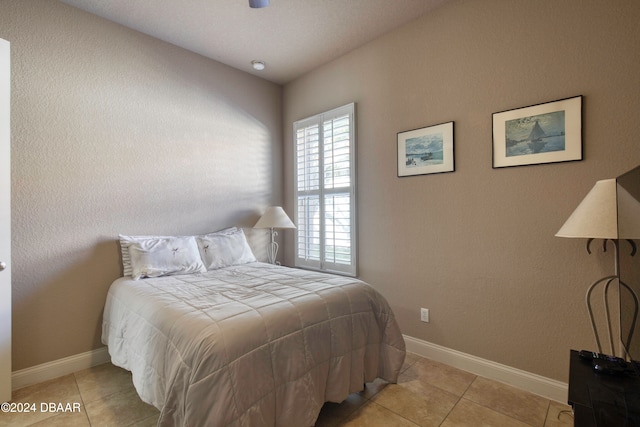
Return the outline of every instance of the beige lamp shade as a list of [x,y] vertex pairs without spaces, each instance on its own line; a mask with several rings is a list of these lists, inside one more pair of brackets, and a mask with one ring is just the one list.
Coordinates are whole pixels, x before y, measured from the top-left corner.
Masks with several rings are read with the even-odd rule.
[[580,238],[625,239],[635,239],[640,238],[640,202],[636,199],[623,188],[617,185],[616,179],[598,180],[595,185],[556,234],[557,237]]
[[292,221],[290,219],[285,212],[282,207],[278,206],[273,206],[267,208],[265,212],[255,225],[254,228],[296,228]]

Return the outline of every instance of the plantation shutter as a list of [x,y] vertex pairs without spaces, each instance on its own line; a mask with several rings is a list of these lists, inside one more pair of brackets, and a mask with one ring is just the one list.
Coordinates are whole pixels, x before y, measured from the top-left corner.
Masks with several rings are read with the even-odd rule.
[[350,104],[294,123],[296,183],[294,187],[296,204],[294,215],[297,223],[296,236],[296,266],[329,271],[352,275],[356,275],[355,172],[355,104]]

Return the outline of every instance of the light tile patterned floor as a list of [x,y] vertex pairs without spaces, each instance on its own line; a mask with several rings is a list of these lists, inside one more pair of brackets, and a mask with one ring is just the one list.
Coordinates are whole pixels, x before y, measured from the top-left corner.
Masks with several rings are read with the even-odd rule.
[[[398,384],[387,384],[379,380],[367,385],[363,392],[351,394],[342,404],[326,403],[319,417],[315,427],[336,427],[443,426],[548,427],[573,426],[573,418],[568,406],[412,354],[408,354]],[[156,426],[159,412],[139,399],[133,387],[129,373],[108,363],[50,381],[14,391],[14,402],[36,403],[37,411],[29,413],[0,413],[0,426],[43,426],[52,427],[99,426],[133,426],[137,427]],[[44,402],[68,404],[81,403],[80,411],[63,413],[42,412],[40,405]]]

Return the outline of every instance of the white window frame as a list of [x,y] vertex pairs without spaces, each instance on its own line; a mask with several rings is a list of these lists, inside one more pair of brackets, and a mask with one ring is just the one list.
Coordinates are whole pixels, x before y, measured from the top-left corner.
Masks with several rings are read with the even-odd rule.
[[[357,276],[357,231],[356,176],[356,136],[355,103],[352,103],[294,122],[293,127],[294,181],[294,221],[298,227],[295,231],[295,266],[297,267],[336,273],[351,276]],[[297,137],[298,131],[317,125],[318,127],[320,145],[319,149],[321,154],[324,146],[324,133],[323,124],[328,121],[345,116],[349,116],[349,185],[336,188],[324,188],[325,173],[317,173],[319,182],[318,189],[299,191],[298,180],[298,144]],[[334,194],[344,194],[349,193],[349,220],[350,262],[347,264],[326,259],[327,251],[325,245],[328,238],[325,221],[322,221],[326,214],[325,197]],[[299,198],[316,196],[320,206],[318,215],[319,227],[319,255],[316,260],[309,256],[304,256],[299,249],[300,225]],[[325,170],[324,157],[320,154],[318,170],[321,171]],[[302,251],[308,255],[310,246],[306,246],[307,251]]]

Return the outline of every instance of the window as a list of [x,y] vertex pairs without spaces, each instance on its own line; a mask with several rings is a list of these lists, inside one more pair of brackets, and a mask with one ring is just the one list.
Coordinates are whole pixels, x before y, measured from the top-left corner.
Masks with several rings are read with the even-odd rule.
[[356,265],[355,163],[355,104],[350,104],[294,123],[294,133],[296,181],[294,187],[296,204],[294,214],[297,225],[295,242],[296,266],[341,273],[356,276]]

